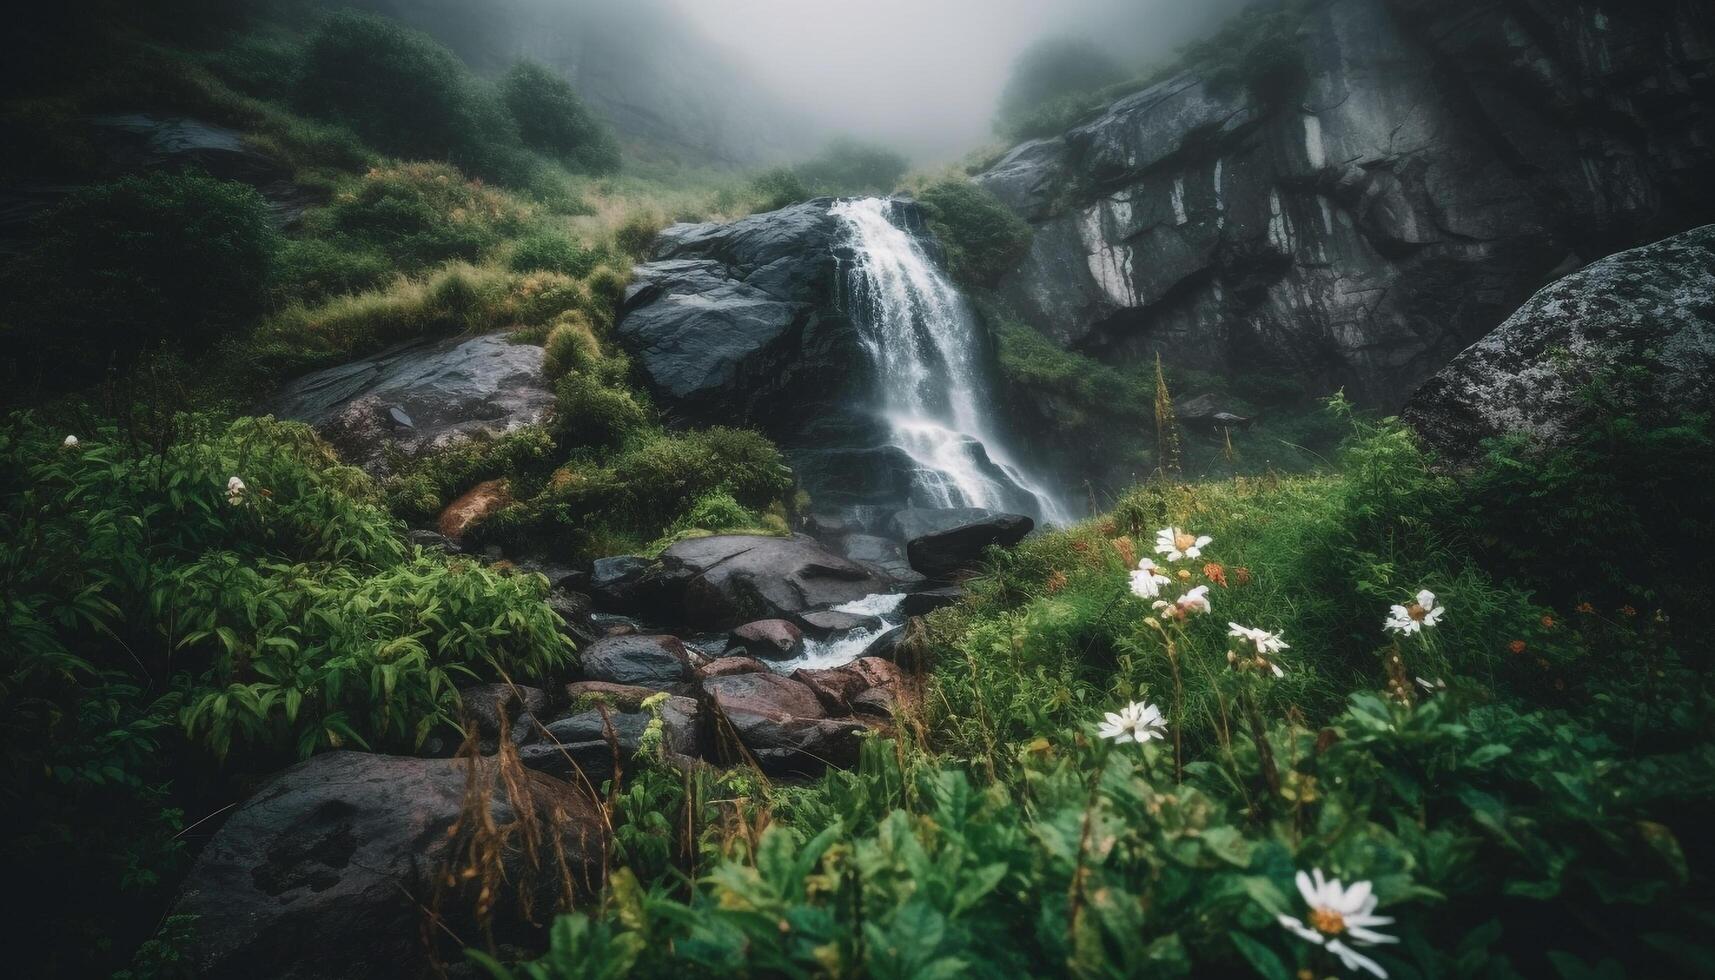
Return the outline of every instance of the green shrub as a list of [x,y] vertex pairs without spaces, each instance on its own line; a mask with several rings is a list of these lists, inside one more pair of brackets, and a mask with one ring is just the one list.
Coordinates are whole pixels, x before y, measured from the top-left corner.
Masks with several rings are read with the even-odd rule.
[[551,380],[556,380],[572,372],[580,372],[600,378],[603,373],[604,353],[587,316],[575,310],[559,318],[547,336],[544,346],[544,374]]
[[382,17],[344,9],[329,15],[308,42],[295,102],[307,112],[350,128],[383,152],[406,158],[447,161],[466,169],[514,184],[527,177],[517,155],[523,152],[517,128],[498,98],[484,88],[452,53],[429,36]]
[[287,242],[280,251],[273,281],[273,305],[279,307],[292,302],[319,303],[335,296],[359,293],[382,285],[394,275],[392,263],[379,252],[367,249],[348,250],[332,242],[320,239],[298,239]]
[[327,209],[312,216],[308,231],[350,243],[350,247],[379,249],[408,272],[452,260],[476,261],[507,239],[523,232],[533,217],[532,209],[503,193],[467,180],[456,168],[434,164],[403,164],[373,169],[350,188],[341,192]]
[[156,173],[122,179],[76,192],[44,218],[45,237],[28,261],[31,318],[50,346],[75,338],[83,358],[115,353],[128,357],[160,340],[198,348],[244,326],[263,309],[279,243],[262,196],[248,186],[193,174]]
[[617,314],[623,302],[625,293],[630,281],[629,273],[609,264],[600,265],[587,277],[586,282],[592,297],[599,306],[599,311],[607,321],[611,321]]
[[918,196],[927,209],[929,227],[945,248],[948,270],[957,281],[976,285],[991,285],[1016,266],[1029,248],[1032,229],[988,190],[970,181],[956,178],[947,178],[930,183]]
[[777,210],[812,198],[816,196],[793,169],[786,167],[777,167],[760,172],[750,181],[750,190],[758,202],[755,210],[761,212]]
[[597,251],[585,247],[565,235],[552,232],[534,232],[514,241],[508,265],[515,271],[523,272],[541,270],[552,271],[581,278],[589,274],[601,257]]
[[616,447],[644,428],[649,423],[649,411],[631,391],[602,383],[598,378],[582,373],[564,375],[556,385],[555,413],[553,426],[556,438],[564,445],[590,447]]
[[501,97],[527,146],[561,160],[572,171],[590,174],[606,174],[620,169],[620,153],[618,143],[609,127],[584,104],[564,78],[535,62],[521,61],[515,64],[500,83]]
[[528,426],[498,437],[464,439],[433,453],[408,461],[384,482],[384,489],[390,510],[399,517],[418,526],[432,521],[458,496],[485,480],[506,476],[514,493],[521,494],[537,491],[550,468],[554,446],[547,432],[539,426]]
[[638,210],[628,215],[614,231],[614,244],[624,256],[640,260],[647,258],[655,240],[666,223],[658,213],[646,210]]
[[803,183],[817,195],[853,196],[858,195],[884,195],[892,192],[909,168],[909,163],[903,156],[887,148],[847,138],[839,138],[832,141],[817,157],[800,164],[793,169]]
[[[410,752],[428,730],[458,710],[454,682],[471,677],[545,677],[570,657],[538,576],[509,576],[472,564],[408,556],[397,525],[377,505],[374,485],[359,471],[345,466],[304,426],[253,418],[227,423],[183,415],[146,440],[135,430],[84,415],[71,447],[64,429],[15,415],[0,425],[0,587],[7,599],[0,623],[0,712],[30,738],[8,738],[0,752],[0,832],[16,869],[34,876],[41,913],[31,919],[41,949],[17,952],[32,975],[92,975],[114,967],[159,925],[183,867],[182,812],[192,802],[200,815],[235,791],[222,772],[265,772],[319,749],[342,745]],[[233,495],[227,481],[236,475],[245,486]]]

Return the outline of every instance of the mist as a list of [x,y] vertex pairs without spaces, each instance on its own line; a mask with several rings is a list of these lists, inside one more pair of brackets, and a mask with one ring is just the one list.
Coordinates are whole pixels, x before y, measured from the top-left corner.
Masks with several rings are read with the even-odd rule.
[[1125,67],[1140,72],[1173,56],[1174,48],[1205,33],[1252,0],[865,0],[860,3],[807,2],[803,0],[671,0],[681,14],[711,42],[725,49],[752,80],[823,135],[846,134],[887,144],[922,166],[947,161],[994,140],[992,124],[997,101],[1016,56],[1034,40],[1055,35],[1085,36],[1104,47]]

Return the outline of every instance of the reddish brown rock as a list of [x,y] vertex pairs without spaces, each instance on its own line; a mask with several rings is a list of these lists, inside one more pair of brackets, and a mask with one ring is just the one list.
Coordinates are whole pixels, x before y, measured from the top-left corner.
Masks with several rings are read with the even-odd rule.
[[750,655],[771,659],[790,659],[803,651],[803,632],[799,627],[784,619],[766,619],[747,623],[733,630],[731,635],[735,645]]
[[767,671],[768,667],[757,658],[745,656],[726,656],[711,661],[701,666],[700,671],[705,678]]

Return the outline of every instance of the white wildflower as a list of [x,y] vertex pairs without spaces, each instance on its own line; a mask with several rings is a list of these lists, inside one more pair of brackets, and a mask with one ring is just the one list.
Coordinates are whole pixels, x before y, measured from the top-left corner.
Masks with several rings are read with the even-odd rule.
[[1410,605],[1395,605],[1391,607],[1390,614],[1384,623],[1386,629],[1405,635],[1418,634],[1423,628],[1436,626],[1445,611],[1445,606],[1438,605],[1436,595],[1428,590],[1421,590]]
[[1313,869],[1310,874],[1300,871],[1296,877],[1297,887],[1309,908],[1308,923],[1283,914],[1277,916],[1278,923],[1305,941],[1324,947],[1339,958],[1347,970],[1366,970],[1382,980],[1388,975],[1378,963],[1354,949],[1346,940],[1364,946],[1397,942],[1397,937],[1376,932],[1374,927],[1392,924],[1393,918],[1373,915],[1377,903],[1370,881],[1359,881],[1347,887],[1338,879],[1326,879],[1320,869]]
[[1416,683],[1427,693],[1433,695],[1447,690],[1447,684],[1443,679],[1437,678],[1432,680],[1419,676],[1415,678]]
[[1170,527],[1159,530],[1154,551],[1163,555],[1171,562],[1189,558],[1194,559],[1201,556],[1201,550],[1213,541],[1209,536],[1194,536],[1176,527]]
[[74,435],[67,434],[62,444],[63,448],[73,449],[77,448],[80,443],[79,439]]
[[1131,573],[1131,591],[1140,598],[1154,599],[1159,596],[1161,586],[1170,584],[1171,578],[1161,574],[1161,569],[1150,558],[1144,558],[1138,562],[1137,570]]
[[1281,634],[1257,628],[1246,627],[1229,621],[1229,636],[1241,638],[1251,643],[1258,654],[1266,656],[1289,648],[1289,644],[1285,643]]
[[1166,722],[1159,708],[1147,702],[1135,702],[1125,706],[1118,712],[1107,712],[1098,733],[1101,737],[1123,742],[1134,741],[1141,744],[1154,739],[1166,738]]
[[1208,586],[1196,586],[1174,601],[1158,600],[1152,604],[1153,608],[1178,620],[1183,620],[1195,613],[1211,613],[1211,605],[1207,596]]
[[226,494],[229,504],[235,506],[241,503],[247,488],[243,480],[234,474],[228,481]]

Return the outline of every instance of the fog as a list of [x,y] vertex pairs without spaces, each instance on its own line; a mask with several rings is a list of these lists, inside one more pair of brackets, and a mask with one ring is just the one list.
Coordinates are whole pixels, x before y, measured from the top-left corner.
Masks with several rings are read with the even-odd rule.
[[1083,35],[1107,48],[1125,67],[1141,70],[1170,57],[1176,47],[1204,33],[1251,0],[669,0],[711,42],[725,49],[765,91],[817,128],[883,142],[925,164],[949,160],[994,139],[991,126],[996,104],[1015,57],[1032,41],[1050,35]]

